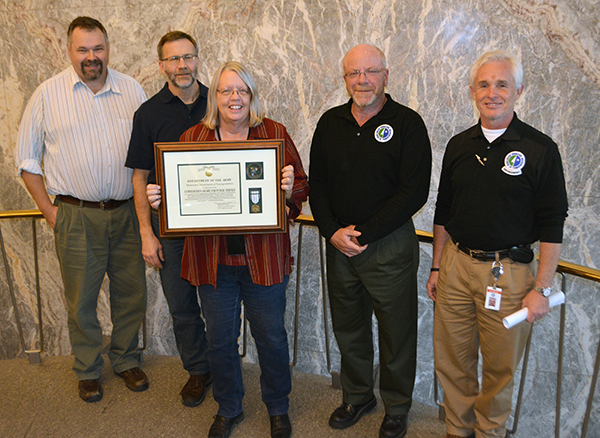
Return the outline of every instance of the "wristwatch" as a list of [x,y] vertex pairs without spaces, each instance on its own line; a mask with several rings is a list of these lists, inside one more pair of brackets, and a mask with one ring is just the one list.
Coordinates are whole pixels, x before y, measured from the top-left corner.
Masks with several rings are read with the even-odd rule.
[[536,287],[532,288],[541,294],[545,297],[547,297],[552,293],[552,289],[551,287],[547,287],[535,286]]

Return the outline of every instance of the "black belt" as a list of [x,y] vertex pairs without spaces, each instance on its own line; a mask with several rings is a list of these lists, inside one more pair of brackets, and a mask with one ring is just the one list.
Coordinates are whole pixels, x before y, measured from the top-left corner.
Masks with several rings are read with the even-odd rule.
[[460,251],[470,256],[471,258],[482,261],[492,261],[496,260],[496,254],[498,254],[499,259],[508,258],[509,256],[509,249],[498,251],[489,251],[475,250],[468,248],[452,239],[452,240]]
[[104,210],[110,210],[115,209],[128,202],[130,199],[124,200],[106,200],[98,202],[89,201],[81,200],[77,198],[67,195],[57,195],[56,198],[61,201],[69,204],[76,205],[83,207],[92,208],[96,208]]

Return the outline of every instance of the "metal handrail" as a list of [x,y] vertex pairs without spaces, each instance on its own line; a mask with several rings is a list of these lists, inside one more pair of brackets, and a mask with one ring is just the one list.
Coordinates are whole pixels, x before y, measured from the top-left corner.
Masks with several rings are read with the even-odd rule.
[[39,348],[28,349],[25,342],[22,325],[11,275],[10,265],[6,251],[3,236],[0,228],[0,247],[4,263],[9,291],[14,310],[17,327],[22,348],[24,352],[28,357],[31,364],[37,364],[41,363],[41,354],[44,348],[43,325],[41,302],[41,297],[39,275],[39,270],[37,244],[37,240],[36,219],[44,217],[39,210],[23,210],[19,211],[0,212],[0,219],[25,218],[31,218],[33,238],[34,259],[36,288],[37,305],[39,340]]
[[[34,254],[34,261],[36,285],[37,310],[38,320],[39,342],[39,349],[27,349],[25,341],[22,326],[13,285],[8,257],[6,253],[3,236],[0,228],[0,249],[2,253],[10,295],[14,310],[18,330],[22,348],[24,352],[28,357],[31,364],[37,364],[41,363],[41,354],[44,350],[43,319],[42,317],[41,294],[38,255],[36,220],[43,219],[43,215],[40,210],[33,209],[31,210],[17,210],[0,212],[0,220],[17,219],[26,219],[31,218],[33,238],[32,236],[32,243]],[[146,339],[147,333],[146,315],[144,315],[142,330],[142,351],[146,349],[147,345]]]
[[33,209],[35,210],[20,210],[8,211],[0,212],[0,219],[17,219],[32,218],[39,219],[44,218],[42,214],[39,210]]
[[[560,272],[596,282],[600,282],[600,270],[560,260],[558,265],[557,272]],[[39,210],[33,210],[17,210],[0,212],[0,220],[5,219],[16,219],[33,218],[40,219],[44,217]],[[416,230],[419,241],[425,243],[433,243],[433,233],[428,231]],[[311,215],[300,215],[295,220],[297,223],[316,226],[316,223]]]

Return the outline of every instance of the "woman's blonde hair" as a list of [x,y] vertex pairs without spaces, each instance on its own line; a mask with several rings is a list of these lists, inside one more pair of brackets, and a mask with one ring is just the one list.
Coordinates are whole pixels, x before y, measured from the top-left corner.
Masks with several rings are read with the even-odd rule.
[[250,72],[240,63],[234,61],[230,61],[224,63],[218,68],[213,77],[209,88],[206,113],[201,122],[209,129],[216,129],[219,125],[219,114],[216,97],[217,93],[217,89],[221,76],[224,71],[232,71],[238,74],[250,91],[250,104],[249,127],[254,127],[262,123],[264,117],[264,113],[260,104],[258,93],[254,79]]

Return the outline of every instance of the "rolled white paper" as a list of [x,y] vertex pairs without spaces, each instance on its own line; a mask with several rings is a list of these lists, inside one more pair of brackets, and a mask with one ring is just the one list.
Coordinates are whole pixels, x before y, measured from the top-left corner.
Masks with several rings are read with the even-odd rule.
[[[524,308],[504,318],[503,319],[503,324],[505,328],[509,329],[518,324],[526,320],[528,315],[528,308]],[[559,291],[549,296],[549,307],[551,308],[561,304],[565,302],[565,296],[563,292]]]

